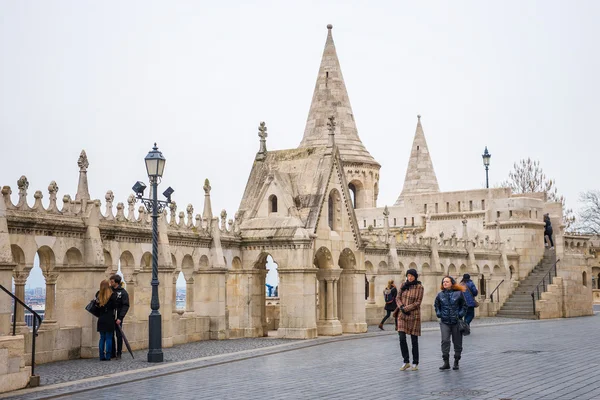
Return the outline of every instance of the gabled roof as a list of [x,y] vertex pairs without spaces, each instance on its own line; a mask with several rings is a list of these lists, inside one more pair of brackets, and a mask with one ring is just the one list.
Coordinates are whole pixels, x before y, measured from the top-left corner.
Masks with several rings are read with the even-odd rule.
[[300,144],[299,148],[327,145],[328,138],[327,121],[329,116],[334,115],[339,128],[335,139],[342,160],[347,163],[354,162],[372,164],[378,167],[380,166],[370,154],[359,138],[348,94],[346,88],[332,35],[332,26],[328,24],[328,33],[311,104],[303,138]]

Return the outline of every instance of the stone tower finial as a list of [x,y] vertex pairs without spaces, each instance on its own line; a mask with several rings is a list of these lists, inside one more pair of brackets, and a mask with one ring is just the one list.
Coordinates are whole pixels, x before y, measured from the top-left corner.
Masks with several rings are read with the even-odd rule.
[[399,205],[402,201],[404,195],[424,193],[439,193],[439,187],[436,175],[433,166],[421,122],[421,115],[417,115],[418,120],[405,179],[402,191],[395,204]]
[[260,137],[260,147],[255,159],[261,161],[259,160],[264,160],[266,157],[267,150],[266,145],[266,138],[268,137],[266,124],[263,120],[263,122],[260,122],[258,130],[259,130],[258,136]]
[[208,179],[205,179],[205,182],[203,188],[205,192],[205,198],[203,214],[202,216],[203,220],[207,221],[211,221],[212,219],[212,211],[210,195],[211,187]]
[[335,140],[343,162],[354,163],[363,163],[379,169],[380,166],[366,149],[359,137],[354,117],[332,35],[333,25],[327,25],[328,32],[316,83],[303,137],[299,147],[328,146],[329,136],[327,123],[329,116],[334,115],[338,127]]
[[85,150],[82,150],[79,157],[77,162],[79,169],[79,178],[78,187],[75,199],[76,201],[81,200],[90,200],[90,196],[88,186],[87,173],[87,169],[89,166],[89,162]]

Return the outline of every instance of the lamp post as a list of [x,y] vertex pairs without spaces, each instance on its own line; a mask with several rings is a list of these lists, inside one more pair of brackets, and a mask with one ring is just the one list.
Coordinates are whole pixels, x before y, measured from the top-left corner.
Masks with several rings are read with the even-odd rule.
[[171,201],[170,197],[174,190],[169,187],[163,194],[168,199],[165,201],[157,200],[157,187],[162,177],[166,161],[164,157],[157,147],[155,143],[153,148],[145,158],[146,169],[151,187],[151,199],[143,198],[143,193],[146,187],[145,183],[138,181],[132,188],[136,194],[137,199],[143,202],[147,210],[152,213],[152,277],[151,312],[149,316],[149,339],[148,362],[163,362],[162,341],[162,329],[161,316],[159,312],[160,305],[159,301],[158,290],[159,283],[158,276],[158,216],[162,211]]
[[492,155],[488,152],[487,145],[482,156],[483,162],[485,168],[486,174],[486,188],[489,188],[489,184],[488,173],[491,156]]

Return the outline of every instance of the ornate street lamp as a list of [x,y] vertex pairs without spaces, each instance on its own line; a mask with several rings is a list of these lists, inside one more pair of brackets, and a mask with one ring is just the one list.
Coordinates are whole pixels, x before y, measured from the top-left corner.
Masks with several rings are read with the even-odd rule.
[[488,151],[487,147],[486,145],[485,150],[482,156],[483,162],[485,168],[486,174],[486,188],[489,188],[489,185],[488,172],[491,156],[491,155]]
[[145,183],[138,181],[132,188],[136,194],[138,200],[143,202],[147,210],[152,213],[152,279],[151,312],[149,316],[149,339],[148,362],[163,362],[161,316],[159,312],[160,305],[159,301],[158,290],[159,283],[158,276],[158,214],[162,212],[165,206],[171,202],[170,197],[174,191],[170,186],[163,194],[168,200],[164,201],[157,199],[157,187],[162,177],[166,161],[164,157],[157,147],[155,143],[153,148],[145,158],[145,162],[151,188],[151,199],[143,198],[143,193],[146,187]]

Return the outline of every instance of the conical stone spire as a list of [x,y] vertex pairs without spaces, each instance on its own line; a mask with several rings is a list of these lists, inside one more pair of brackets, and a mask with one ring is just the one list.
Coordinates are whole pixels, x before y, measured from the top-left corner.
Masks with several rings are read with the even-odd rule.
[[439,187],[423,130],[420,120],[421,116],[417,115],[418,120],[407,170],[403,189],[395,204],[400,204],[403,196],[407,195],[425,193],[435,193],[439,192]]
[[334,115],[337,126],[335,137],[335,143],[339,149],[341,158],[345,162],[351,162],[371,164],[379,167],[379,165],[366,149],[359,138],[353,114],[336,51],[332,35],[332,25],[328,25],[328,34],[320,66],[303,138],[299,147],[328,146],[328,118]]

